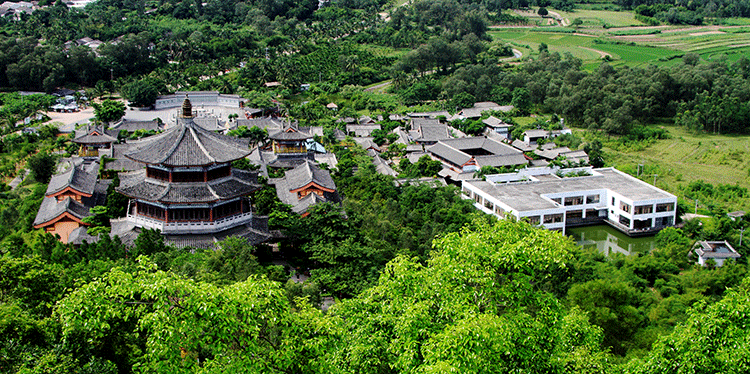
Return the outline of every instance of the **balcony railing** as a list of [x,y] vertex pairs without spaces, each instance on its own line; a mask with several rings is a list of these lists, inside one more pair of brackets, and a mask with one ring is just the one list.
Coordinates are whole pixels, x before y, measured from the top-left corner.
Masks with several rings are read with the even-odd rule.
[[128,214],[127,217],[135,226],[151,229],[157,229],[166,234],[208,234],[217,232],[247,223],[252,221],[253,214],[251,212],[234,215],[213,221],[184,222],[186,221],[172,222],[167,222],[137,214]]

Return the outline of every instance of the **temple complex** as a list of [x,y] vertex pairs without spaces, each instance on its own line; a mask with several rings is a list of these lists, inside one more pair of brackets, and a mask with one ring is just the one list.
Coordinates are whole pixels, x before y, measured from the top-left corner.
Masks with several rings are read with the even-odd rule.
[[[188,244],[194,246],[207,247],[224,237],[230,235],[247,237],[251,243],[260,243],[268,238],[267,225],[263,219],[253,215],[250,195],[260,188],[256,173],[232,168],[231,162],[243,158],[249,154],[248,141],[211,132],[195,123],[190,102],[186,97],[176,125],[163,133],[144,140],[126,153],[125,157],[145,165],[145,169],[120,175],[121,183],[117,191],[131,198],[125,222],[135,228],[159,229],[168,242]],[[116,225],[113,221],[113,233],[120,231],[115,229]]]

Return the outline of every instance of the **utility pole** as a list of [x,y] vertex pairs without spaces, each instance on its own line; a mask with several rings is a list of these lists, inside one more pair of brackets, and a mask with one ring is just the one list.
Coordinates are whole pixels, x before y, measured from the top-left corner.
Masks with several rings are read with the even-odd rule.
[[746,228],[743,227],[743,228],[739,230],[741,234],[740,236],[739,243],[740,248],[742,244],[743,234]]

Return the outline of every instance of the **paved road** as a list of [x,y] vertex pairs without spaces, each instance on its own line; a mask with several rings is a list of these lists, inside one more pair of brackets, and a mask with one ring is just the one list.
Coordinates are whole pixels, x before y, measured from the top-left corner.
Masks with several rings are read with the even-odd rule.
[[12,190],[16,189],[23,181],[28,175],[29,171],[25,169],[20,173],[9,183],[9,185],[11,189]]

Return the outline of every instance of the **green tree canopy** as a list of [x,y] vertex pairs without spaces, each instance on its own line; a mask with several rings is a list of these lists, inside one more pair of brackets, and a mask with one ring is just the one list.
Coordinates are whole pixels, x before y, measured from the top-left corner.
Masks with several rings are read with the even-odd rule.
[[116,121],[123,117],[125,113],[125,104],[119,101],[111,100],[105,100],[101,103],[91,103],[94,108],[94,113],[97,120],[104,122],[108,124],[112,122]]

